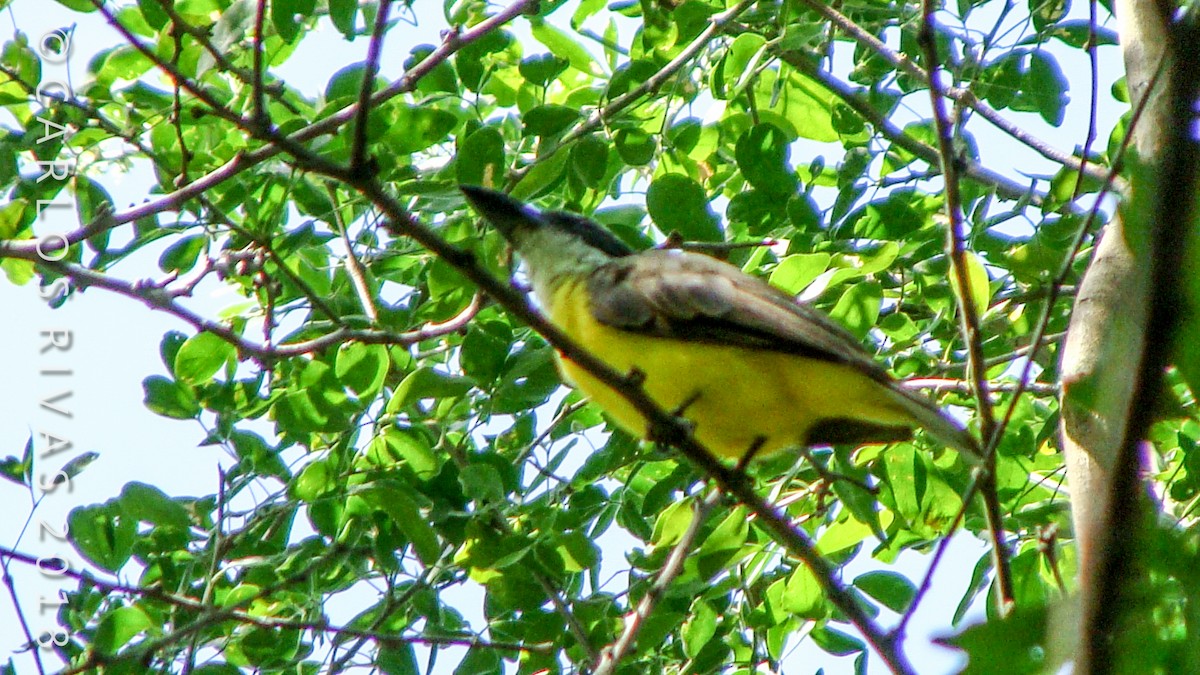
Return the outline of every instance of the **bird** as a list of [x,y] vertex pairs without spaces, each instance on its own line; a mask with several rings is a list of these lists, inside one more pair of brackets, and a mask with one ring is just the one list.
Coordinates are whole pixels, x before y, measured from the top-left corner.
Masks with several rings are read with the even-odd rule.
[[[852,334],[826,315],[733,265],[702,253],[660,248],[636,251],[599,224],[573,212],[538,209],[502,192],[481,186],[459,185],[470,206],[499,231],[523,261],[533,294],[548,320],[573,341],[622,374],[636,373],[643,389],[659,406],[688,420],[694,439],[717,458],[743,463],[788,449],[819,445],[887,443],[908,439],[917,427],[972,462],[983,456],[973,435],[932,400],[896,382]],[[648,439],[648,421],[623,395],[559,352],[558,365],[563,378],[596,403],[620,429]]]

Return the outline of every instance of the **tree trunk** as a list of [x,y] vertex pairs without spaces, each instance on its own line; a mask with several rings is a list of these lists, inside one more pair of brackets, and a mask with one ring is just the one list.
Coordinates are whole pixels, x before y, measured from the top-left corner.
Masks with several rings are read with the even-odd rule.
[[[1062,427],[1079,567],[1079,624],[1082,635],[1087,635],[1095,610],[1098,569],[1103,568],[1115,466],[1126,432],[1131,400],[1135,392],[1135,365],[1142,360],[1151,295],[1145,252],[1131,247],[1124,218],[1120,213],[1106,228],[1078,293],[1062,355]],[[1168,50],[1168,8],[1152,0],[1119,0],[1115,5],[1132,109],[1144,108],[1132,130],[1131,148],[1147,166],[1154,166],[1161,153],[1165,131],[1172,124],[1170,107],[1163,93],[1169,70],[1161,64]],[[1076,673],[1092,673],[1094,664],[1087,648],[1088,640],[1081,640],[1076,653]],[[1154,189],[1152,180],[1130,185],[1134,192]],[[1127,194],[1122,209],[1134,201]],[[1152,202],[1147,199],[1137,199],[1141,205]]]

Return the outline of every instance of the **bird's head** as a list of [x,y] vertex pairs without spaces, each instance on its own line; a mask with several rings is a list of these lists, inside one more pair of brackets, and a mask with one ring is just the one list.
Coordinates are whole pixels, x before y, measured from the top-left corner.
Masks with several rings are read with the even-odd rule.
[[510,242],[525,262],[535,293],[545,303],[552,302],[553,291],[563,282],[582,278],[614,258],[632,255],[634,251],[614,235],[595,222],[576,214],[560,211],[542,211],[498,191],[480,187],[464,185],[460,188],[473,208],[496,227],[499,232]]
[[609,257],[620,257],[632,254],[633,250],[610,232],[598,224],[582,216],[564,211],[541,211],[504,193],[481,187],[464,185],[459,187],[476,211],[494,225],[497,229],[523,256],[527,256],[532,248],[564,246],[571,250],[581,246],[593,249]]

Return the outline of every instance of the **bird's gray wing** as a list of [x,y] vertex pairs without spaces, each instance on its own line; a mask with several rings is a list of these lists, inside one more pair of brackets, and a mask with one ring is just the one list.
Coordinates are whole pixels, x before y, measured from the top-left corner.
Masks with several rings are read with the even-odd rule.
[[[976,440],[931,400],[896,383],[849,332],[823,314],[797,302],[787,294],[729,264],[700,254],[658,250],[616,259],[600,267],[589,277],[588,288],[593,314],[599,322],[622,329],[681,340],[740,345],[749,348],[777,351],[846,365],[879,382],[892,401],[940,441],[965,453],[969,459],[982,456]],[[840,419],[824,421],[811,431],[807,442],[815,443],[886,441],[908,437],[906,431],[859,420]]]
[[728,344],[782,352],[849,365],[881,381],[890,381],[884,370],[874,362],[853,335],[821,313],[795,301],[785,293],[727,263],[700,254],[657,250],[614,260],[594,272],[587,283],[594,316],[599,322],[627,330],[684,340]]

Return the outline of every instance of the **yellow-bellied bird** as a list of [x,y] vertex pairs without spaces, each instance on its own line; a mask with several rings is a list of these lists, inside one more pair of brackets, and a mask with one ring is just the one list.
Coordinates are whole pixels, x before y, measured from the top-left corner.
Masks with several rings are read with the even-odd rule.
[[[730,459],[765,455],[784,448],[817,444],[889,442],[908,438],[916,426],[971,458],[980,455],[974,438],[928,398],[902,387],[879,366],[850,333],[824,315],[732,265],[702,254],[673,250],[635,251],[596,223],[573,213],[537,210],[502,193],[479,187],[461,186],[472,206],[497,228],[523,258],[533,290],[549,319],[573,340],[621,373],[640,371],[646,392],[665,410],[679,412],[694,425],[695,438],[717,456]],[[561,373],[629,432],[645,437],[647,422],[621,395],[560,354]]]

